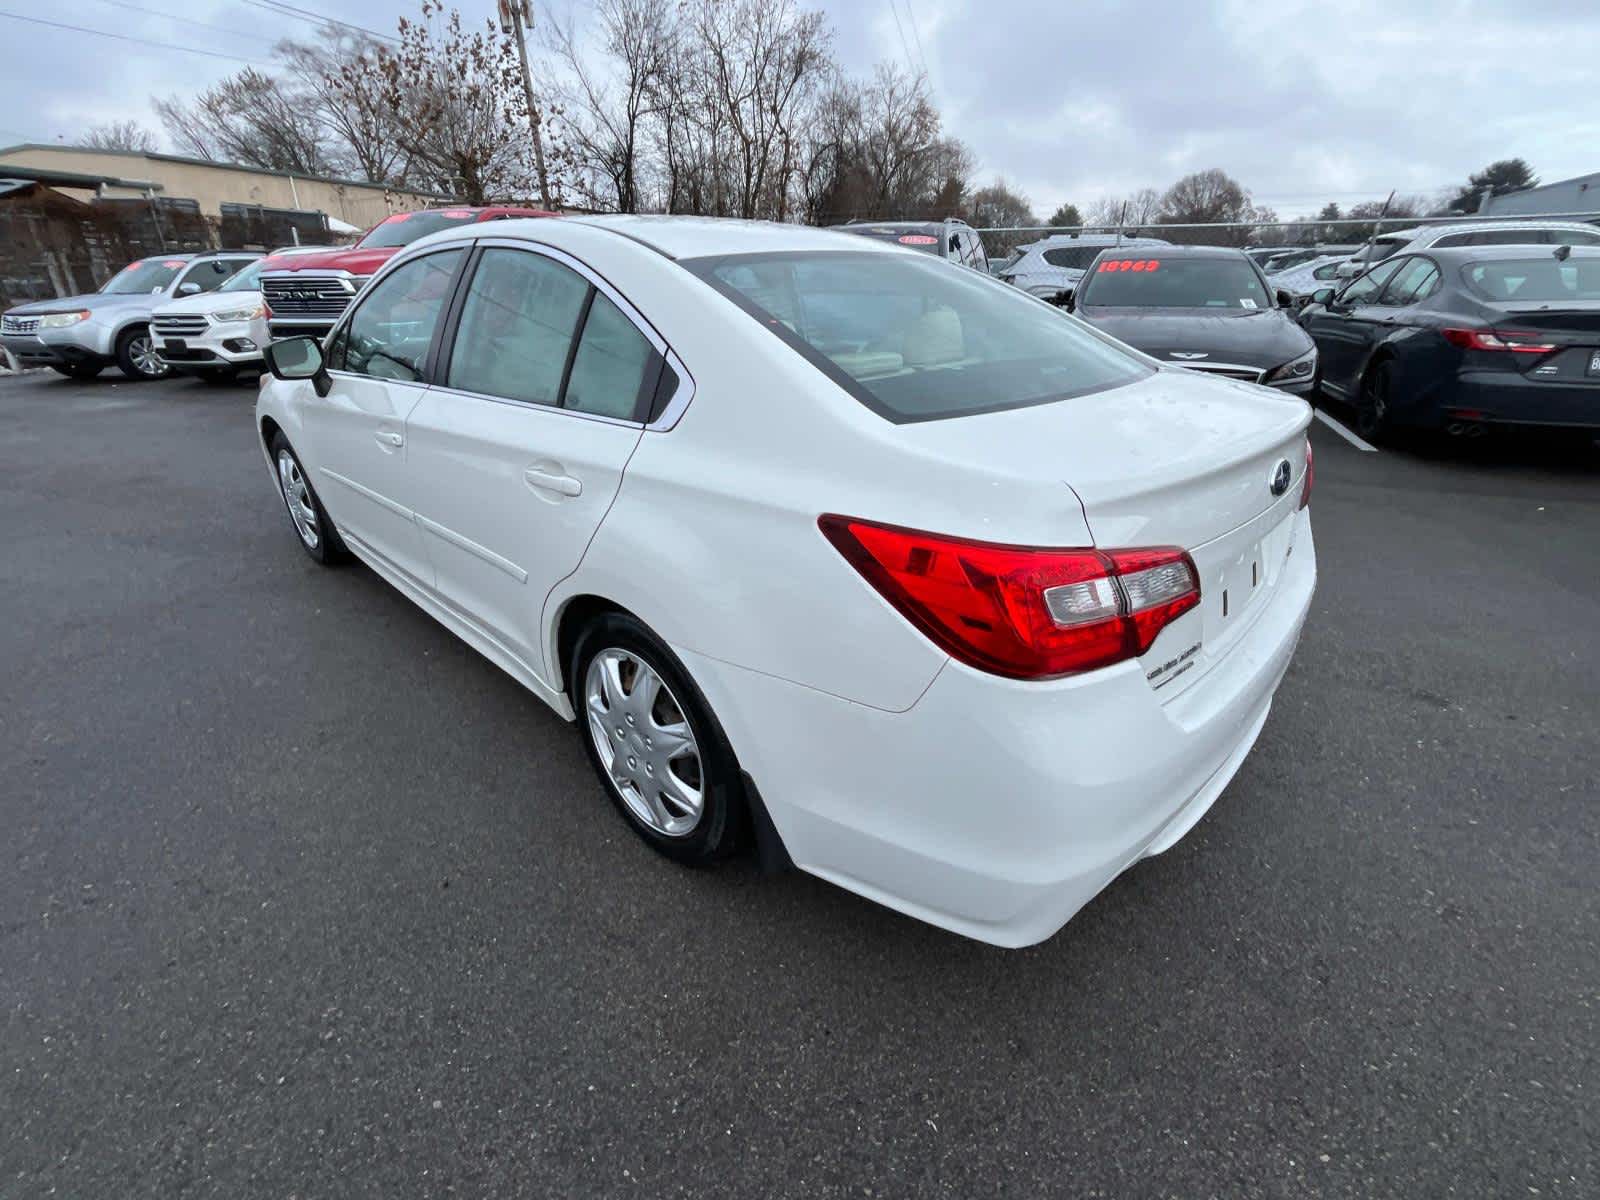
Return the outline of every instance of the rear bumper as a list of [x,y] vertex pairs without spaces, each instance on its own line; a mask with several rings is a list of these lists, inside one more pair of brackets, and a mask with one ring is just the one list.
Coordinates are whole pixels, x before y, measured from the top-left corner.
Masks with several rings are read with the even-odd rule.
[[1201,818],[1231,779],[1255,742],[1298,640],[1314,592],[1316,567],[1308,515],[1302,512],[1280,586],[1243,638],[1193,686],[1163,703],[1136,662],[1065,680],[1031,683],[1003,680],[948,662],[916,704],[902,713],[883,712],[682,649],[678,652],[715,709],[796,865],[902,912],[987,943],[1015,947],[1045,940],[1131,863],[1171,847]]
[[1484,423],[1600,429],[1600,379],[1591,384],[1569,384],[1535,381],[1506,372],[1461,372],[1453,388],[1443,392],[1438,401],[1438,421],[1467,420]]

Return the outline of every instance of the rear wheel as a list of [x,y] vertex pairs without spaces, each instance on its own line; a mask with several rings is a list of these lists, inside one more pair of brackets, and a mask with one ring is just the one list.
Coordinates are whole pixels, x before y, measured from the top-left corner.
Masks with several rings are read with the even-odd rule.
[[118,366],[123,375],[131,380],[140,381],[156,380],[167,377],[171,372],[171,368],[157,353],[152,337],[147,327],[137,326],[124,331],[118,338],[115,351]]
[[1390,410],[1390,393],[1391,363],[1385,361],[1368,370],[1362,381],[1355,408],[1356,431],[1364,438],[1371,441],[1381,441],[1392,433],[1393,428]]
[[103,369],[103,364],[87,363],[72,363],[56,364],[52,363],[51,369],[66,377],[77,380],[88,380],[97,377]]
[[571,695],[590,760],[613,802],[638,835],[660,853],[685,865],[708,865],[735,849],[744,817],[744,797],[737,760],[709,706],[670,649],[634,616],[611,612],[595,619],[578,638],[570,669]]

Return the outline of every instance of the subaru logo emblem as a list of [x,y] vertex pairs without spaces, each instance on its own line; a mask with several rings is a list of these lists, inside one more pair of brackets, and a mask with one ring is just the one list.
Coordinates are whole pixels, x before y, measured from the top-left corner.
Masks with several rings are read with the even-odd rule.
[[1272,496],[1282,496],[1289,488],[1292,481],[1292,466],[1288,459],[1281,459],[1273,470],[1269,484]]

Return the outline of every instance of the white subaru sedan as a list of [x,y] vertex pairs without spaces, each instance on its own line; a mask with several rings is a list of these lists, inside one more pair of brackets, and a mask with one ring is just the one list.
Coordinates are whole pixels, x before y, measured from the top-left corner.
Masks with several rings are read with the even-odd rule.
[[1303,627],[1315,584],[1307,404],[1277,391],[1161,365],[1005,284],[900,247],[818,229],[695,218],[582,217],[462,227],[412,244],[376,277],[322,345],[303,337],[274,344],[256,410],[261,442],[297,539],[320,564],[355,556],[577,726],[604,790],[639,837],[673,860],[703,865],[747,845],[901,911],[982,941],[1015,947],[1046,939],[1127,866],[1176,844],[1218,798],[1258,736]]

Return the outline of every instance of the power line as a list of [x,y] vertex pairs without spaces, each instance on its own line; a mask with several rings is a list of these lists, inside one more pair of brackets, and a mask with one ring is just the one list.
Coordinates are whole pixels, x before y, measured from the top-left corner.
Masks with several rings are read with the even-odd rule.
[[893,0],[888,0],[907,64],[915,73],[917,69],[916,64],[913,60],[900,18],[898,7]]
[[904,0],[906,11],[907,23],[911,26],[917,49],[918,58],[921,62],[925,77],[930,73],[927,61],[921,41],[919,27],[911,0]]
[[297,17],[324,26],[330,25],[366,35],[384,42],[394,43],[397,39],[364,26],[336,19],[326,15],[306,10],[279,0],[241,0],[241,2],[283,16]]
[[140,45],[195,54],[249,64],[256,64],[259,60],[223,52],[173,44],[28,16],[0,9],[0,16],[58,29],[89,34]]
[[201,21],[171,13],[148,8],[122,0],[101,0],[102,3],[132,11],[169,20],[184,25],[206,29],[236,37],[250,40],[259,46],[262,41],[261,35]]

